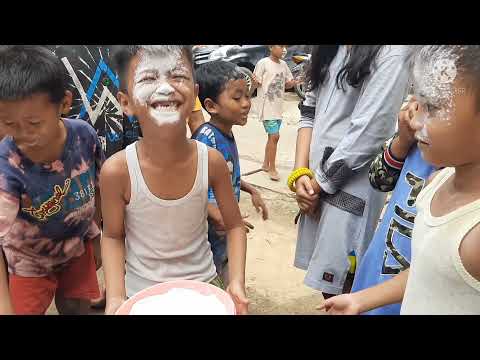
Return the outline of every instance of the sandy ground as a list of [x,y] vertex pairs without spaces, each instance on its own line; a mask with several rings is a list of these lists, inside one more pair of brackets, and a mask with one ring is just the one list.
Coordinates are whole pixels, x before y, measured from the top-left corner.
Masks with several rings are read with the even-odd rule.
[[[272,182],[265,173],[261,172],[242,177],[260,190],[270,211],[270,219],[264,222],[252,206],[249,194],[242,193],[240,207],[243,214],[249,214],[248,220],[256,227],[248,235],[248,244],[246,274],[247,295],[251,301],[250,314],[323,314],[314,308],[324,301],[321,293],[303,285],[304,271],[294,268],[293,263],[296,241],[296,228],[294,224],[294,218],[298,210],[295,200],[291,196],[286,185],[287,176],[293,167],[297,126],[299,115],[298,106],[299,98],[294,94],[288,92],[285,96],[284,118],[278,152],[278,168],[281,178],[279,182]],[[248,124],[244,127],[234,129],[241,160],[242,174],[259,169],[263,159],[266,136],[263,127],[256,116],[258,104],[254,98]],[[57,314],[53,303],[48,314]],[[99,278],[103,284],[103,275],[100,269]],[[93,312],[99,315],[103,312]],[[209,115],[204,113],[207,120]]]

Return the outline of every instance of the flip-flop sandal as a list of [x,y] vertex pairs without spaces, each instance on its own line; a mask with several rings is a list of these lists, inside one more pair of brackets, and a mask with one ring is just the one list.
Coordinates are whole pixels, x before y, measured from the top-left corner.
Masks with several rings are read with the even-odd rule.
[[280,181],[280,177],[277,173],[277,175],[269,174],[271,180],[276,181]]

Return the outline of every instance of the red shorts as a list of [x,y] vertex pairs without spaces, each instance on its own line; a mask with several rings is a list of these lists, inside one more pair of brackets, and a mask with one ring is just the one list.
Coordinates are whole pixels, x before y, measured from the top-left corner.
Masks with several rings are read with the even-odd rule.
[[85,243],[86,250],[82,256],[72,259],[68,265],[60,271],[56,272],[44,277],[25,277],[9,274],[9,290],[12,303],[15,314],[24,315],[34,315],[45,314],[55,296],[61,296],[67,299],[82,299],[89,300],[97,298],[100,296],[97,277],[93,246],[92,240]]

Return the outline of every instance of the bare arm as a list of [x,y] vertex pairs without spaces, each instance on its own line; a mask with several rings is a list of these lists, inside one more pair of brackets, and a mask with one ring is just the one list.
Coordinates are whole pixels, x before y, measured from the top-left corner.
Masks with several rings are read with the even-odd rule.
[[245,181],[241,180],[241,190],[246,192],[250,194],[251,195],[252,203],[255,208],[257,212],[262,212],[262,216],[263,220],[267,220],[268,218],[268,210],[265,204],[259,191],[252,186],[252,185]]
[[303,167],[309,168],[309,156],[312,134],[315,118],[315,111],[318,93],[318,89],[314,89],[316,90],[307,92],[305,100],[299,105],[300,113],[299,129],[298,129],[296,146],[295,161],[295,169]]
[[309,157],[310,147],[313,128],[309,127],[299,128],[297,135],[296,147],[295,158],[295,166],[294,164],[295,169],[302,168],[302,167],[309,168]]
[[13,309],[10,298],[9,290],[8,285],[8,275],[7,271],[6,264],[1,247],[0,248],[0,315],[14,315]]
[[327,299],[319,309],[326,309],[329,314],[338,315],[354,315],[366,312],[379,307],[387,305],[401,302],[403,298],[408,278],[409,270],[407,269],[391,279],[373,287],[365,289],[361,291],[349,294],[344,294]]
[[234,301],[239,314],[246,314],[248,303],[245,293],[245,273],[246,251],[246,234],[244,224],[237,201],[235,200],[230,178],[230,174],[226,163],[222,155],[216,150],[210,148],[208,152],[209,156],[209,183],[213,190],[224,223],[228,241],[227,248],[229,263],[229,268],[230,284],[228,290]]
[[106,314],[114,314],[118,308],[126,298],[125,281],[125,242],[124,221],[126,201],[126,196],[130,197],[128,170],[126,167],[125,154],[123,150],[107,160],[102,168],[100,179],[101,196],[103,200],[102,204],[103,224],[103,236],[101,244],[103,265],[104,269],[107,301]]
[[13,314],[13,308],[11,302],[8,283],[8,274],[6,261],[1,245],[3,241],[3,237],[9,233],[12,226],[18,213],[19,207],[19,198],[7,192],[0,190],[0,314]]

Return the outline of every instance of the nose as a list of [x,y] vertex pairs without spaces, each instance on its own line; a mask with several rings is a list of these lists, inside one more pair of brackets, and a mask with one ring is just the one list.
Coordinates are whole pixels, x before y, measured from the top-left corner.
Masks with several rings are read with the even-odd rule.
[[249,109],[251,106],[251,102],[250,98],[245,98],[243,102],[242,103],[242,108],[247,109]]
[[168,95],[172,94],[175,90],[174,89],[169,83],[165,81],[166,82],[162,82],[159,87],[155,90],[155,94],[164,95]]

